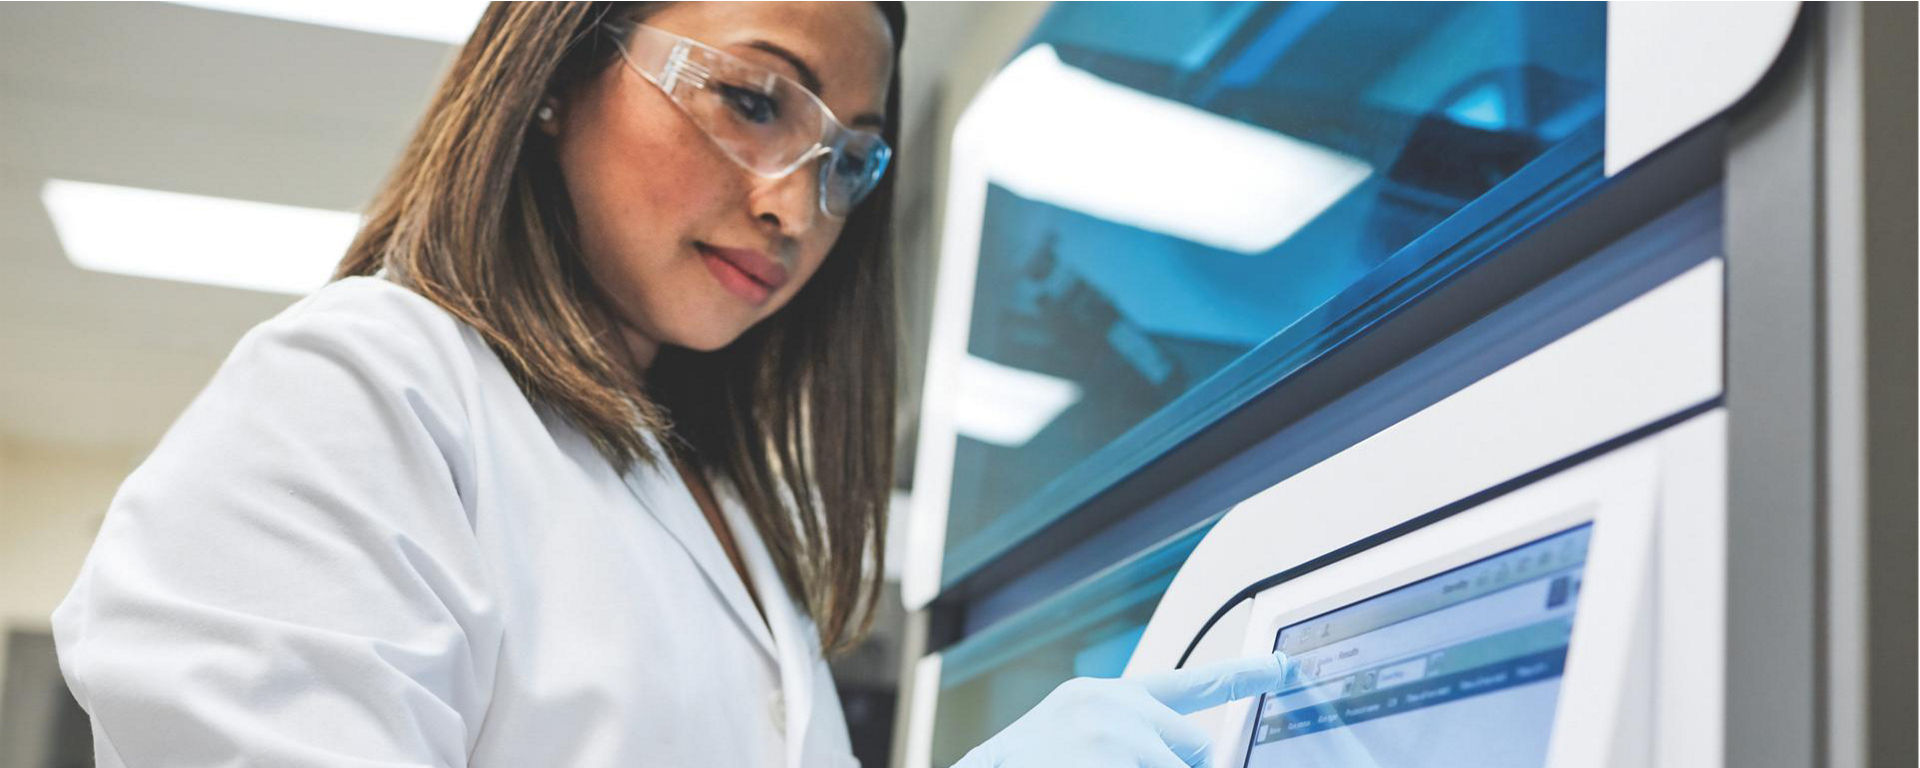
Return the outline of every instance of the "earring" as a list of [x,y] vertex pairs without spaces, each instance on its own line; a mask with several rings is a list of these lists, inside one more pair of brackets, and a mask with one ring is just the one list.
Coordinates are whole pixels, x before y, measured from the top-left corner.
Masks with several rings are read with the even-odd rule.
[[543,105],[537,110],[536,115],[539,120],[544,123],[549,123],[553,121],[554,117],[554,111],[552,107],[547,105]]

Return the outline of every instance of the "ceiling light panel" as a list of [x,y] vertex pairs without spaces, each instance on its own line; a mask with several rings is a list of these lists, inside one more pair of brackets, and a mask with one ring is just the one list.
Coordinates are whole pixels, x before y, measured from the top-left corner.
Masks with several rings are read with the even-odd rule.
[[69,260],[78,267],[101,272],[291,294],[305,294],[326,283],[359,228],[360,218],[352,213],[111,185],[54,179],[42,186],[41,197]]
[[488,3],[469,0],[407,0],[401,3],[390,0],[198,0],[179,4],[209,9],[368,32],[461,45],[469,36]]

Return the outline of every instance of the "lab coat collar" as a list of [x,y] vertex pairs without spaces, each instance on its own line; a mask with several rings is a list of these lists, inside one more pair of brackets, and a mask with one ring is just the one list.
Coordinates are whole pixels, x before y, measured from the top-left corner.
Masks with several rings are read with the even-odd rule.
[[[641,504],[685,549],[729,607],[743,628],[772,660],[778,662],[782,659],[767,625],[774,620],[771,613],[763,619],[694,498],[668,460],[664,451],[651,434],[645,437],[662,463],[658,465],[639,464],[621,475],[623,481]],[[756,543],[758,538],[750,527],[744,531],[729,518],[737,541],[751,536]],[[749,568],[749,573],[757,583],[761,578]]]
[[714,493],[729,526],[734,533],[761,604],[766,611],[778,650],[788,767],[800,768],[803,762],[814,694],[813,674],[821,654],[814,625],[794,601],[776,568],[766,545],[729,484],[714,482]]

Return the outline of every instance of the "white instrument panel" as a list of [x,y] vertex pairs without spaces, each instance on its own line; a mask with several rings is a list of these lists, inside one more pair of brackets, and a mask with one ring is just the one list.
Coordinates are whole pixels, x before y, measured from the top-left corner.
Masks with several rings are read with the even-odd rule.
[[[1312,743],[1291,751],[1332,765],[1395,765],[1389,754],[1404,754],[1422,764],[1456,764],[1443,751],[1447,747],[1488,750],[1504,737],[1553,742],[1545,747],[1556,768],[1609,764],[1587,760],[1627,746],[1613,738],[1637,628],[1650,623],[1646,601],[1655,542],[1658,446],[1637,444],[1270,588],[1253,597],[1250,620],[1242,634],[1241,655],[1271,650],[1281,629],[1325,631],[1338,622],[1313,619],[1443,574],[1448,576],[1422,584],[1430,593],[1477,587],[1467,567],[1494,557],[1502,569],[1491,585],[1497,592],[1293,653],[1303,668],[1299,688],[1279,697],[1228,704],[1216,737],[1219,765],[1248,766],[1249,735],[1263,723],[1284,720],[1281,703],[1323,690],[1301,710],[1321,709],[1338,718],[1343,710],[1368,709],[1351,703],[1403,691],[1405,700],[1437,693],[1437,701],[1469,703],[1449,684],[1422,691],[1422,678],[1433,679],[1427,659],[1461,654],[1492,627],[1512,631],[1514,622],[1573,623],[1564,673],[1542,678],[1539,689],[1559,676],[1562,691],[1580,691],[1577,703],[1564,695],[1551,724],[1532,714],[1539,733],[1517,733],[1520,723],[1449,724],[1446,742],[1405,727],[1394,729],[1384,717],[1373,727],[1378,739],[1360,739],[1344,725],[1314,730]],[[1578,595],[1549,616],[1532,609],[1556,579],[1565,590],[1566,577],[1505,584],[1507,563],[1496,556],[1548,538],[1562,539],[1590,532],[1583,568],[1575,567]],[[1400,696],[1393,715],[1410,722],[1435,710],[1404,705]],[[1454,756],[1498,765],[1487,751]],[[1390,671],[1392,685],[1379,685],[1374,669]],[[1500,602],[1529,601],[1523,612]],[[1260,717],[1260,701],[1269,702],[1269,717]],[[1388,741],[1415,736],[1418,741],[1398,744]],[[1316,765],[1298,759],[1277,764]]]
[[[1277,631],[1288,623],[1412,583],[1573,525],[1595,523],[1589,572],[1606,576],[1587,581],[1561,683],[1576,694],[1559,698],[1551,766],[1710,766],[1722,764],[1721,717],[1724,710],[1725,413],[1715,409],[1398,537],[1396,527],[1708,401],[1720,393],[1722,377],[1721,262],[1712,260],[1421,412],[1246,501],[1216,525],[1175,578],[1129,664],[1129,675],[1272,649]],[[1195,723],[1217,735],[1215,765],[1243,766],[1254,725],[1250,704],[1193,715]],[[1248,600],[1244,593],[1252,586],[1292,571],[1291,577]],[[1335,561],[1330,557],[1375,540],[1379,543]]]
[[1800,2],[1628,2],[1608,3],[1606,101],[1604,170],[1609,177],[1627,168],[1738,102],[1759,83],[1782,53],[1800,10]]
[[[1239,504],[1215,525],[1168,588],[1126,671],[1130,674],[1174,668],[1214,613],[1249,585],[1387,531],[1427,513],[1719,396],[1723,380],[1722,261],[1711,260],[1445,399]],[[1224,646],[1204,638],[1187,661],[1223,658],[1238,651],[1238,634]],[[1230,615],[1215,621],[1216,629],[1243,618]]]
[[[1202,642],[1241,656],[1271,651],[1283,630],[1295,636],[1284,644],[1302,667],[1297,683],[1278,696],[1238,702],[1193,717],[1215,733],[1214,766],[1241,768],[1339,766],[1398,768],[1463,765],[1542,765],[1552,768],[1690,768],[1725,764],[1720,724],[1724,710],[1725,411],[1716,409],[1628,446],[1256,593],[1228,628],[1217,622]],[[1572,623],[1562,671],[1541,676],[1528,695],[1493,705],[1495,694],[1528,681],[1506,680],[1498,662],[1481,666],[1496,683],[1484,692],[1452,690],[1434,660],[1482,645],[1487,635],[1556,621]],[[1469,585],[1476,567],[1486,576],[1498,564],[1501,574],[1486,590],[1373,625],[1350,623],[1343,616],[1397,597],[1423,599]],[[1514,553],[1526,564],[1541,547],[1584,534],[1586,555],[1570,569],[1559,561],[1502,582]],[[1383,713],[1370,701],[1396,692],[1414,699],[1432,696],[1440,706],[1482,692],[1474,711],[1450,718],[1430,712],[1394,723],[1387,718],[1420,710],[1396,701]],[[1290,722],[1315,739],[1292,749],[1269,747],[1249,761],[1250,748]],[[1565,605],[1541,597],[1564,589],[1569,573],[1578,598]],[[1304,724],[1299,714],[1319,707],[1336,723]],[[1325,643],[1293,644],[1302,632],[1335,631]],[[1374,722],[1363,736],[1349,722]]]

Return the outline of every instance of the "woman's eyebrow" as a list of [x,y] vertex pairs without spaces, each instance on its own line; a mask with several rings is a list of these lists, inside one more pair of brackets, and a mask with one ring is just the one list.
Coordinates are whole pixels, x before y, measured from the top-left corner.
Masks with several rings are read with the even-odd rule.
[[[816,95],[824,98],[822,86],[816,74],[803,58],[788,49],[769,41],[756,39],[743,43],[748,47],[774,55],[786,61],[795,69],[802,84]],[[863,113],[849,122],[852,127],[869,127],[877,131],[883,128],[886,122],[883,116],[872,113]]]
[[789,50],[772,42],[756,39],[745,43],[746,46],[777,56],[788,62],[796,71],[802,84],[816,95],[823,96],[821,83],[815,72],[801,57]]

